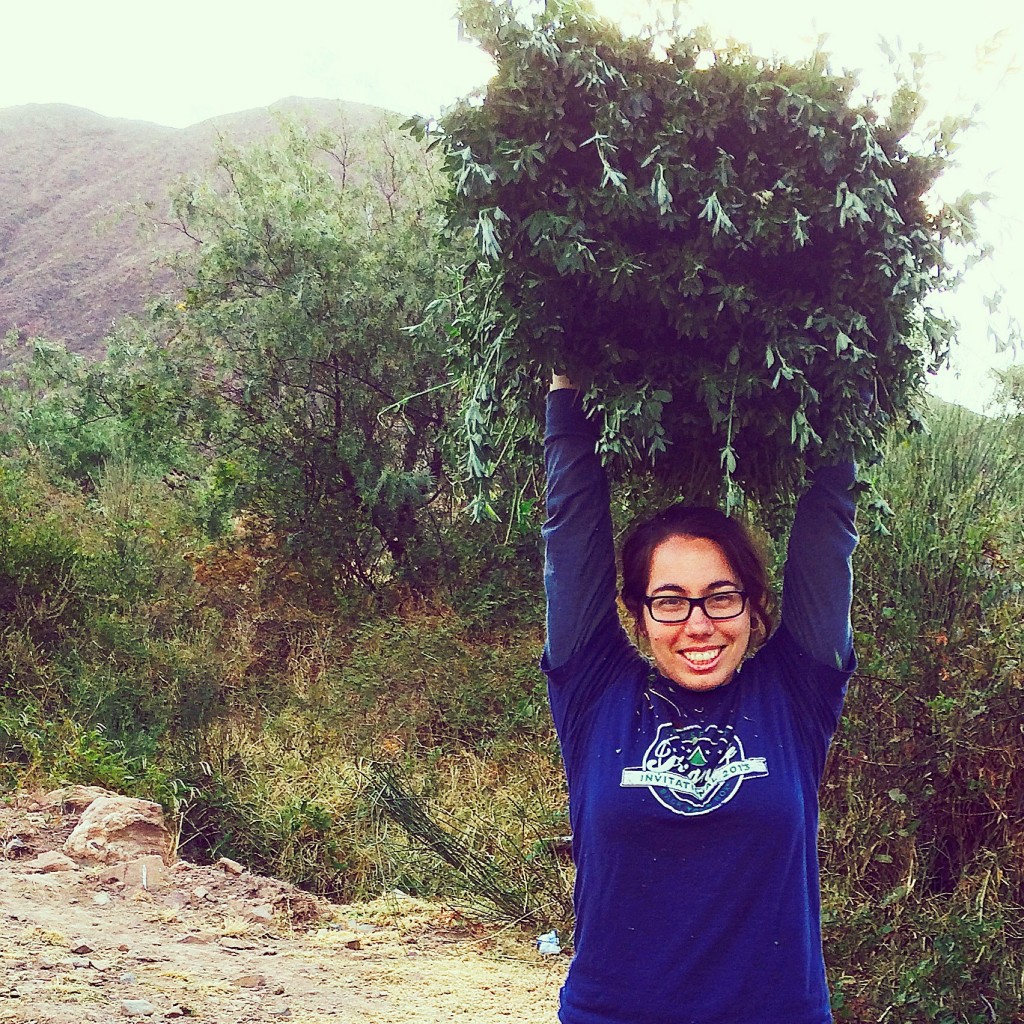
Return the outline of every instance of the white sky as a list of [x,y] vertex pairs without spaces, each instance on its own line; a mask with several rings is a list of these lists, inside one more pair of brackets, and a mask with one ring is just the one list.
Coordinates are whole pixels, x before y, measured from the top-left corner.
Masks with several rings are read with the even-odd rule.
[[[488,63],[470,44],[458,42],[452,0],[298,0],[270,5],[260,0],[182,0],[159,5],[138,0],[10,0],[0,22],[0,107],[29,103],[69,103],[105,114],[182,127],[216,115],[264,105],[287,96],[327,97],[374,104],[403,112],[431,114],[488,78]],[[961,376],[945,373],[932,389],[943,397],[981,409],[991,391],[986,378],[989,366],[1006,364],[1010,355],[997,357],[987,335],[988,317],[981,296],[1000,283],[1008,289],[1004,308],[1024,322],[1024,144],[1019,126],[1024,107],[1024,77],[1016,58],[1024,59],[1024,7],[1013,0],[860,0],[855,4],[824,0],[691,0],[692,22],[709,24],[717,36],[734,35],[761,53],[806,54],[819,34],[826,32],[834,66],[859,70],[866,90],[885,89],[889,79],[877,43],[879,36],[931,54],[927,113],[937,118],[980,102],[983,126],[967,137],[958,156],[962,167],[948,186],[950,197],[965,188],[994,191],[997,197],[982,226],[997,254],[988,271],[976,273],[951,307],[963,325],[955,361]],[[647,0],[594,0],[601,13],[624,20]],[[996,55],[984,66],[979,53],[1001,32]]]

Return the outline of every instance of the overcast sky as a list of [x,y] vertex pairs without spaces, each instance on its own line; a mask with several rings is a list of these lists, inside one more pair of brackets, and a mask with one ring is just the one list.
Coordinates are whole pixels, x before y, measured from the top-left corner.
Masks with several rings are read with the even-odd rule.
[[[171,5],[122,0],[20,0],[16,10],[5,9],[0,27],[0,107],[29,103],[70,103],[105,114],[183,127],[217,115],[268,104],[287,96],[327,97],[374,104],[399,111],[430,114],[488,79],[488,61],[469,44],[458,40],[452,0],[297,0],[269,5],[251,0],[177,0]],[[860,70],[864,89],[884,91],[890,80],[877,41],[880,36],[932,54],[926,95],[931,117],[962,111],[979,101],[983,126],[967,137],[958,156],[962,167],[944,186],[950,197],[967,187],[997,194],[982,228],[998,253],[989,270],[976,274],[952,308],[963,324],[957,362],[961,377],[945,373],[933,390],[941,396],[981,407],[990,391],[986,378],[989,366],[1005,364],[1009,356],[997,357],[987,335],[989,319],[982,296],[1002,283],[1008,290],[1004,308],[1024,321],[1024,199],[1022,192],[1024,83],[1017,56],[1024,62],[1024,14],[1012,0],[865,0],[840,5],[814,0],[694,0],[689,5],[694,23],[707,23],[719,36],[733,35],[763,53],[806,54],[822,32],[836,66]],[[595,0],[599,11],[627,23],[644,0]]]

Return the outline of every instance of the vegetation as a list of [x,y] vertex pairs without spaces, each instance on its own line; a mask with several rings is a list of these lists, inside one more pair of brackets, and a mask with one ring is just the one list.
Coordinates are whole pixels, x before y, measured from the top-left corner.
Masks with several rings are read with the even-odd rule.
[[465,23],[499,67],[481,103],[466,101],[444,116],[436,131],[451,183],[446,199],[447,228],[475,240],[455,298],[456,362],[467,380],[466,419],[470,467],[486,481],[512,433],[530,434],[539,412],[538,383],[553,364],[566,369],[603,416],[602,446],[614,474],[627,477],[654,466],[687,494],[716,493],[721,479],[762,500],[794,490],[806,463],[853,448],[865,462],[875,456],[889,422],[915,423],[925,370],[944,361],[956,325],[935,312],[933,296],[954,285],[964,261],[978,254],[971,194],[940,208],[925,195],[945,168],[964,121],[948,120],[926,137],[915,121],[920,102],[911,74],[884,113],[854,101],[855,79],[832,73],[821,51],[799,64],[765,60],[737,45],[715,46],[705,30],[673,35],[659,54],[653,41],[627,37],[574,0],[551,3],[528,25],[509,5],[469,0],[462,7]]
[[[294,130],[250,150],[224,149],[213,179],[184,185],[174,199],[180,227],[197,241],[179,269],[186,297],[157,303],[149,319],[120,326],[103,361],[85,362],[42,340],[4,373],[0,396],[0,783],[5,789],[79,781],[161,800],[178,825],[180,853],[197,859],[225,854],[340,900],[395,889],[457,901],[532,927],[570,926],[572,871],[563,840],[568,831],[561,767],[537,664],[542,642],[538,474],[524,459],[506,466],[493,502],[503,522],[474,521],[464,513],[472,488],[448,431],[457,403],[446,372],[446,334],[422,327],[446,267],[465,257],[442,248],[430,200],[437,171],[421,148],[384,124],[370,137],[311,136]],[[952,1023],[1020,1020],[1024,943],[1021,731],[1024,702],[1019,626],[1024,610],[1024,429],[1016,376],[1007,376],[1005,416],[994,420],[938,406],[923,433],[890,430],[871,482],[895,513],[860,545],[855,620],[860,665],[823,787],[822,857],[826,938],[837,1020]],[[630,480],[616,490],[616,508],[660,497]],[[362,145],[379,163],[351,157]]]
[[1024,433],[1022,418],[989,421],[952,407],[932,414],[929,434],[908,440],[891,436],[883,463],[875,470],[877,488],[895,508],[890,535],[864,537],[857,561],[855,624],[860,663],[824,786],[822,837],[830,959],[837,973],[836,998],[852,1020],[871,1019],[891,1005],[894,1019],[909,1021],[1013,1020],[1021,1001],[1019,968],[1024,954],[1020,809],[1024,794],[1020,780],[1024,687],[1018,625],[1024,605],[1024,540],[1020,528],[1024,475],[1020,462]]
[[242,152],[222,146],[218,181],[186,183],[173,195],[173,210],[186,234],[198,240],[198,249],[178,267],[186,288],[183,302],[158,309],[158,324],[166,340],[163,359],[194,368],[178,401],[188,410],[192,428],[214,451],[210,472],[221,487],[235,491],[229,502],[286,529],[289,544],[315,561],[330,552],[332,573],[343,583],[370,585],[383,560],[404,567],[423,533],[418,515],[443,488],[441,364],[436,347],[418,349],[408,333],[437,289],[438,259],[433,222],[424,209],[434,201],[430,169],[420,148],[406,144],[391,127],[380,130],[369,153],[360,160],[356,142],[326,133],[315,139],[293,128],[281,140]]

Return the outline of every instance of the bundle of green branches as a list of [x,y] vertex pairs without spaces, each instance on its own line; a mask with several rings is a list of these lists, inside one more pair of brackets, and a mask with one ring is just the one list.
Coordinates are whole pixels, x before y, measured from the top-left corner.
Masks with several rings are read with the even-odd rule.
[[449,231],[475,239],[452,319],[452,358],[467,385],[465,412],[472,474],[485,479],[493,470],[511,430],[535,423],[548,369],[561,369],[583,387],[603,426],[601,448],[617,477],[652,470],[690,494],[715,492],[723,480],[762,500],[793,490],[807,467],[849,451],[870,459],[892,420],[914,423],[925,374],[944,361],[956,325],[931,308],[929,297],[956,284],[959,253],[974,250],[970,197],[953,206],[930,206],[925,195],[948,164],[953,136],[967,121],[950,122],[908,146],[921,98],[909,81],[897,88],[886,116],[850,100],[857,81],[831,72],[822,52],[799,64],[760,59],[741,46],[714,47],[705,30],[675,34],[661,56],[648,40],[625,36],[577,2],[552,2],[528,25],[500,0],[465,0],[463,21],[499,68],[482,102],[462,102],[438,126],[451,179],[446,210]]

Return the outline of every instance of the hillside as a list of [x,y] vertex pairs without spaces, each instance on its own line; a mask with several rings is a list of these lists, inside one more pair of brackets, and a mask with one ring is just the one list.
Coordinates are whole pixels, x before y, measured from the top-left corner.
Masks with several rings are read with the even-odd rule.
[[59,104],[29,105],[0,109],[0,279],[0,337],[15,327],[23,339],[34,336],[66,341],[72,350],[96,354],[115,319],[142,310],[150,297],[171,286],[169,275],[156,263],[156,254],[182,241],[171,228],[145,238],[129,208],[142,200],[165,210],[169,185],[182,175],[201,171],[211,163],[214,146],[220,135],[242,142],[275,132],[284,113],[318,124],[358,126],[386,113],[381,109],[362,105],[292,98],[261,108],[218,117],[184,129],[106,117],[81,108]]

